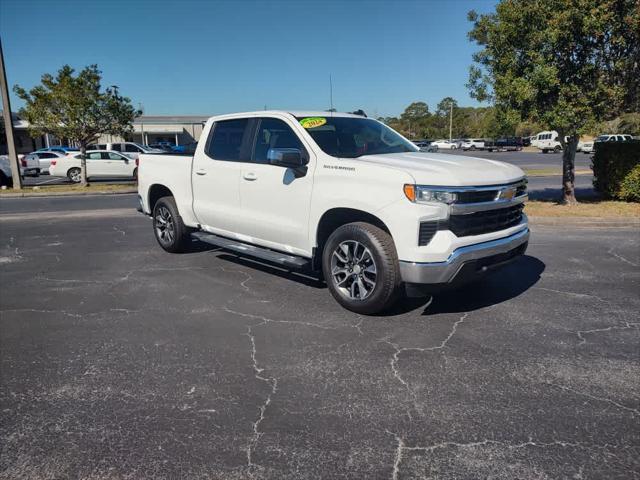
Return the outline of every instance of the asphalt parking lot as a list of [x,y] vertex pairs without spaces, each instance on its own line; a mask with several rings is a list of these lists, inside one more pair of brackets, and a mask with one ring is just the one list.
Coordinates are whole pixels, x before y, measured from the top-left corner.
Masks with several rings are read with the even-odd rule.
[[478,285],[417,302],[404,301],[388,316],[364,317],[340,309],[321,282],[194,244],[191,254],[167,255],[154,243],[149,220],[128,209],[132,195],[74,198],[58,198],[0,199],[0,413],[0,479],[86,478],[91,479],[197,478],[216,479],[422,479],[613,479],[640,478],[640,297],[640,236],[638,230],[615,228],[534,227],[528,255]]

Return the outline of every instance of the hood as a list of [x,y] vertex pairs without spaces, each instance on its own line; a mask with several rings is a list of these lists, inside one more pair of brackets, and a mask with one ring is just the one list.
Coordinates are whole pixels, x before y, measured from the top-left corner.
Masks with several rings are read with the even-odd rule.
[[457,155],[442,154],[426,152],[407,152],[401,153],[362,156],[357,158],[357,161],[403,170],[414,177],[416,184],[442,186],[474,186],[504,184],[516,181],[525,176],[524,172],[518,167],[507,163],[493,160]]

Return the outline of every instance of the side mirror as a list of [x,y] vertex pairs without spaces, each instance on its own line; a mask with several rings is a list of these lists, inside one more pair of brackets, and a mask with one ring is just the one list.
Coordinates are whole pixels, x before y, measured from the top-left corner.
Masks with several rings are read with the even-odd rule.
[[301,150],[296,148],[270,148],[267,153],[267,158],[270,164],[294,169],[298,169],[305,166],[308,162],[308,161],[303,155]]

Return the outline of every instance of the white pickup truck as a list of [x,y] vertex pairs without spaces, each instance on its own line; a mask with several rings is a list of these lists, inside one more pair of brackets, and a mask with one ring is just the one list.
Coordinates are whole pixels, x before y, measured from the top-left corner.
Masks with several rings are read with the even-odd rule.
[[462,283],[524,254],[530,233],[523,209],[527,196],[525,175],[518,167],[497,161],[425,152],[384,124],[358,115],[322,112],[261,111],[212,117],[207,122],[194,155],[142,154],[139,158],[139,210],[152,217],[154,234],[161,247],[170,253],[187,249],[193,238],[290,269],[312,269],[322,273],[332,295],[343,307],[359,313],[372,314],[389,308],[404,289],[409,296],[425,295],[425,286]]

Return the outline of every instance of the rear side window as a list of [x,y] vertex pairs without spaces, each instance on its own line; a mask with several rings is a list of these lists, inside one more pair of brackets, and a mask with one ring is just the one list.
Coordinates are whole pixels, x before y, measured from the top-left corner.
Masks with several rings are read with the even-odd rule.
[[[127,152],[137,153],[141,153],[142,151],[140,148],[135,145],[129,144],[125,144],[124,147],[125,147],[124,151]],[[115,147],[114,150],[116,150]],[[119,148],[118,151],[120,151]]]
[[113,144],[111,149],[115,151],[121,151],[121,144],[117,143]]
[[263,118],[260,121],[256,137],[256,141],[254,151],[253,162],[265,164],[269,162],[267,158],[268,150],[274,148],[295,148],[304,152],[304,148],[298,137],[284,121],[273,118]]
[[226,120],[215,123],[211,137],[207,146],[207,154],[211,157],[217,160],[240,161],[250,161],[250,151],[248,139],[249,135],[250,125],[249,119],[237,119],[235,120]]

